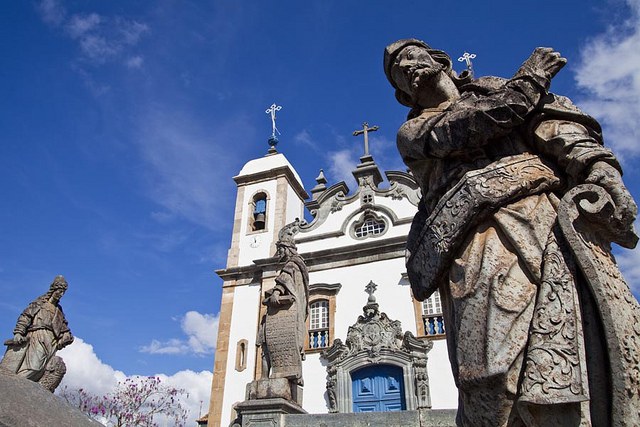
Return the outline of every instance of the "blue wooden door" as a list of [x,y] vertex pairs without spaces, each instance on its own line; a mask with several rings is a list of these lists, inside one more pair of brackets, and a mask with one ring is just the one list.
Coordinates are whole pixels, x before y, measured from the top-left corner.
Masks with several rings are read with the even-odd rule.
[[353,412],[377,412],[398,411],[406,409],[404,396],[403,373],[402,368],[391,365],[372,365],[352,372]]

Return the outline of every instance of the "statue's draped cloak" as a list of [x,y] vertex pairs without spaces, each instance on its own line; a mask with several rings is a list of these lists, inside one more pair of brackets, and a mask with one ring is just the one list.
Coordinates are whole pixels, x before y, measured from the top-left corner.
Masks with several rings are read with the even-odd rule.
[[[518,418],[532,424],[556,421],[588,423],[590,394],[585,352],[602,350],[585,348],[580,304],[590,304],[590,298],[579,295],[586,287],[573,262],[571,252],[557,224],[558,200],[566,190],[580,181],[586,168],[598,160],[619,167],[612,153],[602,146],[599,127],[593,119],[579,111],[568,99],[548,94],[531,80],[486,78],[478,80],[463,88],[461,98],[442,110],[414,110],[398,134],[398,146],[405,162],[412,170],[423,191],[423,197],[408,239],[408,272],[415,295],[424,299],[439,288],[444,301],[449,353],[460,394],[459,422],[465,425],[506,425]],[[606,381],[598,383],[600,395],[607,394]],[[529,410],[552,402],[566,405],[546,406],[540,411]],[[601,410],[608,405],[595,397]],[[518,401],[520,412],[509,410]],[[588,366],[595,372],[604,368]],[[588,306],[590,315],[598,311]]]
[[17,374],[37,382],[43,375],[48,362],[54,357],[59,345],[63,345],[71,340],[71,334],[62,309],[59,305],[51,303],[44,295],[31,303],[20,315],[13,333],[27,336],[27,342],[22,345],[12,345],[13,350],[16,354],[12,355],[12,359]]

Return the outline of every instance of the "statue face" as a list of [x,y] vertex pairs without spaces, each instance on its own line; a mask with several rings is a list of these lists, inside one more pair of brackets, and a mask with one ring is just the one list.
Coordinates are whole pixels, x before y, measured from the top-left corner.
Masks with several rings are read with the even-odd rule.
[[394,81],[401,90],[409,95],[413,96],[416,90],[437,74],[446,69],[442,64],[434,60],[425,48],[418,46],[408,46],[397,55],[391,70],[391,75]]
[[55,304],[56,303],[58,303],[65,292],[65,290],[61,289],[56,289],[53,293],[51,297],[51,302]]
[[391,69],[391,76],[400,91],[408,95],[413,105],[427,108],[436,107],[459,98],[460,94],[445,65],[433,58],[427,49],[419,46],[408,46],[397,55]]

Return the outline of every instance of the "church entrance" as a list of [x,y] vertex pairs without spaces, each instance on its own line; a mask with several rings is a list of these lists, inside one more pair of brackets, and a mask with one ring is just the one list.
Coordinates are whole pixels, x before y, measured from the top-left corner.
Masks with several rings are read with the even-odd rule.
[[406,410],[406,405],[404,395],[403,372],[402,368],[392,365],[372,365],[357,370],[351,373],[353,398],[353,412],[382,412]]

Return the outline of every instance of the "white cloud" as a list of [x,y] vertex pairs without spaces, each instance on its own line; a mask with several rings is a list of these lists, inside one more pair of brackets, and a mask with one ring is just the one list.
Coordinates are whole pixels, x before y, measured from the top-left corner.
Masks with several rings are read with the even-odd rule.
[[353,149],[344,149],[339,151],[329,152],[327,156],[329,163],[328,171],[331,177],[331,180],[337,182],[341,181],[350,182],[353,180],[352,172],[355,168],[358,162],[357,156]]
[[[118,16],[109,17],[95,13],[74,13],[67,18],[67,14],[61,3],[55,0],[42,0],[36,7],[43,21],[55,27],[60,27],[64,29],[66,35],[77,42],[81,53],[80,58],[84,61],[95,65],[108,62],[125,54],[128,48],[135,46],[149,29],[147,24]],[[141,57],[134,56],[124,63],[129,67],[142,66]]]
[[64,377],[62,386],[66,385],[72,389],[82,388],[94,394],[103,394],[110,391],[117,385],[118,381],[122,381],[127,377],[124,373],[114,369],[100,360],[95,353],[92,345],[85,342],[80,337],[75,337],[74,342],[70,345],[59,351],[57,355],[63,358],[67,368],[67,372]]
[[[63,358],[67,367],[67,372],[58,390],[65,386],[72,390],[82,388],[95,395],[102,395],[113,390],[117,383],[138,375],[127,376],[123,373],[102,362],[95,353],[91,345],[76,337],[73,344],[56,353]],[[189,395],[180,397],[183,406],[189,410],[189,415],[187,425],[195,425],[195,420],[201,415],[200,410],[201,406],[203,413],[207,411],[208,407],[212,377],[212,373],[208,371],[195,372],[190,370],[183,370],[172,375],[160,374],[154,375],[161,379],[163,383],[173,387],[186,390]]]
[[78,38],[82,36],[86,33],[95,29],[99,25],[102,20],[99,14],[93,13],[88,14],[75,14],[69,19],[65,25],[65,28],[70,37],[74,39]]
[[310,132],[305,129],[296,134],[293,138],[294,143],[295,142],[306,146],[315,148],[316,144],[313,140],[311,136]]
[[149,197],[159,204],[170,213],[215,231],[228,222],[227,213],[221,206],[232,206],[235,188],[228,178],[236,173],[232,156],[238,153],[225,148],[230,141],[243,138],[242,132],[247,130],[247,123],[228,122],[217,128],[217,135],[211,135],[190,117],[175,109],[168,111],[160,109],[150,109],[139,121],[139,127],[135,140],[146,163],[145,177]]
[[576,81],[578,86],[587,92],[587,96],[577,101],[583,109],[598,119],[603,126],[606,143],[610,146],[623,158],[640,154],[640,145],[638,141],[640,134],[637,125],[640,121],[640,48],[640,0],[626,0],[630,13],[626,21],[610,26],[606,33],[597,36],[587,42],[581,53],[581,60],[576,69]]
[[137,69],[141,68],[144,62],[144,60],[142,56],[137,55],[127,59],[125,63],[128,68],[133,69]]
[[633,250],[624,250],[619,254],[616,255],[616,260],[627,283],[636,297],[640,296],[640,247]]
[[181,323],[181,327],[187,338],[182,339],[174,338],[166,341],[152,340],[150,344],[140,348],[141,352],[153,354],[193,354],[200,355],[213,354],[215,347],[218,329],[219,315],[206,314],[202,314],[196,311],[189,311],[180,319]]
[[36,4],[36,8],[44,22],[50,25],[57,26],[63,22],[65,18],[66,12],[60,1],[54,0],[43,0]]

